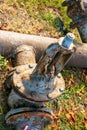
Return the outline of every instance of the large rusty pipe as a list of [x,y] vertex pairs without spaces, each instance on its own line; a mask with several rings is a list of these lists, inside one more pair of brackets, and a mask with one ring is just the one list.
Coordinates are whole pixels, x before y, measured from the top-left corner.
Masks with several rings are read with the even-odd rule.
[[10,110],[7,114],[5,118],[7,124],[9,125],[13,125],[15,127],[14,130],[44,130],[44,129],[47,125],[51,123],[52,118],[53,114],[49,109],[45,108],[41,108],[35,109],[37,108],[22,107],[23,108],[18,108]]
[[15,50],[15,47],[21,44],[23,44],[32,45],[36,51],[36,54],[39,59],[40,57],[40,56],[45,49],[52,43],[54,43],[58,41],[59,40],[55,38],[51,38],[39,36],[25,34],[15,33],[17,32],[4,31],[0,30],[0,54],[1,54],[8,57],[8,56],[12,54],[13,50],[14,48]]
[[[19,44],[24,44],[31,45],[35,48],[36,52],[36,56],[37,60],[37,62],[44,51],[50,44],[58,42],[58,39],[54,38],[45,37],[32,35],[24,34],[22,34],[14,32],[4,31],[0,30],[0,54],[4,55],[6,57],[10,57],[8,56],[12,55],[12,53],[16,46],[21,45]],[[68,63],[69,66],[73,66],[87,68],[87,44],[77,44],[77,49],[74,55],[73,55],[71,59]]]

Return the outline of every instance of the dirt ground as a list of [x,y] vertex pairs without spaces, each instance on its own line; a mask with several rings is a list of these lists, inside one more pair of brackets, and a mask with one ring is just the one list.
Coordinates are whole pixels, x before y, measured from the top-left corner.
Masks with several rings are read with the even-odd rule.
[[[58,38],[60,36],[60,32],[57,31],[59,30],[57,30],[52,26],[50,26],[50,23],[43,19],[39,18],[34,18],[39,15],[39,11],[37,10],[34,14],[34,16],[31,16],[31,13],[33,12],[28,13],[28,11],[26,9],[25,5],[22,3],[18,4],[17,2],[10,3],[9,0],[3,1],[5,0],[1,0],[4,2],[0,2],[0,29],[3,30],[15,31],[18,32],[32,34],[41,35],[43,36],[54,37]],[[58,9],[50,7],[47,10],[44,6],[44,10],[47,14],[47,12],[52,11],[53,13],[53,17],[55,17],[55,18],[59,16]],[[43,11],[42,9],[41,11]],[[36,16],[35,14],[36,12]],[[49,17],[51,17],[50,15]]]

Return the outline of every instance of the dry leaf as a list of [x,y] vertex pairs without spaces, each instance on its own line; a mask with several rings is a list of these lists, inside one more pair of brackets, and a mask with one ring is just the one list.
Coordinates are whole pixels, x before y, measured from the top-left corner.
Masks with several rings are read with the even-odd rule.
[[85,77],[85,82],[87,82],[87,74]]
[[85,118],[84,117],[83,123],[86,129],[87,129],[87,119]]

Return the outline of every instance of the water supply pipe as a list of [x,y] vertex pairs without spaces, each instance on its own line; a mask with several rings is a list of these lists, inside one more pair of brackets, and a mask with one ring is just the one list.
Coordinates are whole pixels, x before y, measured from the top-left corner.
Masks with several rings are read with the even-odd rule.
[[[54,43],[58,43],[58,42],[60,38],[59,39],[46,37],[32,35],[26,34],[22,34],[14,32],[0,30],[0,54],[8,58],[12,57],[14,51],[16,47],[17,46],[21,44],[26,44],[34,47],[36,52],[36,61],[37,63],[39,59],[45,50],[50,44]],[[76,51],[70,60],[67,64],[69,66],[73,66],[78,67],[87,68],[87,44],[82,44],[76,43],[77,49]]]
[[15,130],[43,130],[47,124],[51,121],[52,117],[52,113],[46,108],[44,108],[43,103],[53,100],[63,93],[65,88],[65,83],[63,78],[61,74],[60,73],[75,51],[76,50],[74,44],[73,45],[74,36],[72,33],[68,33],[65,37],[60,39],[59,44],[56,43],[49,46],[47,48],[44,52],[38,63],[36,63],[35,56],[35,51],[33,47],[31,46],[21,44],[15,48],[14,57],[16,63],[14,68],[8,72],[7,79],[6,83],[8,88],[8,85],[11,90],[11,92],[8,99],[8,103],[10,107],[12,110],[9,111],[6,116],[6,123],[14,126]]

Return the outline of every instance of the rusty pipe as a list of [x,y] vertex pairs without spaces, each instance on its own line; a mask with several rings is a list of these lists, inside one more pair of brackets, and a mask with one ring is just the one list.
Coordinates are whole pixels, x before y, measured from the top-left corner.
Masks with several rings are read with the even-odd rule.
[[[24,34],[22,34],[14,32],[4,31],[0,30],[0,54],[5,55],[3,56],[8,57],[12,56],[12,54],[16,47],[17,46],[21,44],[25,44],[30,45],[34,47],[36,51],[36,58],[37,62],[39,60],[41,56],[44,51],[50,44],[58,42],[58,39],[54,38],[45,37],[32,35]],[[70,60],[67,65],[69,66],[73,66],[78,67],[87,68],[87,44],[76,44],[77,48],[76,52],[74,54]]]
[[[33,105],[28,103],[32,103],[34,102],[36,106],[38,101],[39,104],[41,103],[44,102],[49,101],[56,98],[61,94],[62,94],[65,87],[65,85],[64,81],[62,77],[59,73],[61,70],[55,75],[52,77],[49,76],[50,71],[46,74],[42,74],[44,73],[38,74],[37,72],[33,71],[38,68],[42,72],[44,65],[46,69],[47,64],[49,67],[50,62],[49,61],[49,57],[51,60],[51,65],[53,61],[53,63],[54,67],[61,66],[57,63],[59,59],[60,61],[61,64],[62,60],[60,60],[63,56],[62,53],[67,54],[68,49],[72,54],[71,50],[73,49],[73,37],[70,37],[72,36],[68,34],[61,42],[60,45],[56,43],[57,46],[54,45],[56,44],[49,45],[51,46],[46,49],[46,56],[43,55],[40,63],[36,64],[35,60],[35,56],[34,52],[33,47],[25,45],[22,44],[22,45],[17,46],[15,51],[14,52],[15,63],[16,61],[17,63],[14,70],[12,71],[11,72],[10,78],[11,82],[10,81],[10,86],[12,86],[12,90],[9,96],[8,101],[10,107],[16,109],[13,109],[7,113],[6,118],[6,123],[11,125],[11,124],[15,126],[15,130],[27,130],[31,129],[33,130],[35,129],[40,130],[44,130],[45,126],[51,121],[51,117],[50,113],[48,113],[47,109],[43,108],[39,108],[39,106],[38,104],[38,108],[35,110],[32,108],[26,110],[26,108],[14,108],[20,106],[20,102],[25,106],[24,102],[25,103],[27,100],[27,106],[30,105],[29,107],[31,107]],[[54,65],[55,55],[56,55],[57,59]],[[43,58],[45,62],[43,67]],[[68,58],[69,57],[66,57],[66,63]],[[61,57],[58,56],[61,54]],[[60,54],[60,50],[61,48],[61,52]],[[41,65],[37,65],[39,64],[42,64]],[[33,64],[34,66],[31,65]],[[13,71],[13,75],[12,73]]]
[[5,55],[3,56],[8,57],[12,55],[12,53],[17,46],[21,44],[25,44],[28,45],[33,46],[36,51],[36,57],[39,57],[36,59],[39,59],[41,54],[42,54],[45,49],[52,43],[54,43],[58,41],[56,38],[52,38],[39,36],[24,34],[16,33],[17,32],[4,31],[0,30],[0,54]]
[[10,110],[7,114],[5,118],[7,124],[9,125],[13,125],[15,129],[16,130],[44,130],[45,127],[49,124],[50,124],[50,123],[52,119],[53,114],[49,109],[45,108],[41,108],[35,109],[37,108],[21,107],[23,108],[18,108]]
[[[46,50],[39,61],[37,65],[36,66],[34,51],[33,52],[33,47],[25,45],[20,45],[16,48],[15,53],[15,62],[17,62],[13,75],[11,70],[10,78],[11,82],[10,83],[15,92],[26,100],[32,102],[44,102],[49,101],[59,96],[63,91],[65,87],[65,84],[63,79],[62,76],[57,77],[59,76],[58,75],[63,68],[64,66],[70,58],[72,54],[74,51],[74,47],[73,42],[74,36],[72,33],[68,33],[64,38],[60,39],[59,44],[58,43],[54,44],[51,44]],[[9,100],[11,101],[13,99],[12,96],[14,93],[12,94],[11,92]],[[54,74],[52,77],[52,70]],[[54,70],[51,69],[54,67]],[[59,89],[58,87],[59,85]]]
[[[26,93],[30,91],[30,94],[33,86],[33,84],[32,86],[33,82],[31,82],[32,87],[31,85],[30,87],[28,83],[31,78],[28,77],[30,76],[30,71],[31,73],[33,69],[32,65],[36,66],[35,57],[35,55],[34,50],[32,46],[24,45],[23,44],[18,46],[17,46],[15,51],[14,53],[14,57],[16,64],[15,69],[12,71],[8,72],[10,73],[11,72],[10,78],[8,82],[9,82],[10,86],[12,86],[12,89],[8,99],[8,103],[12,110],[7,113],[6,116],[6,123],[14,126],[15,130],[33,130],[35,129],[40,130],[44,130],[45,126],[49,124],[52,119],[52,115],[50,111],[51,110],[45,109],[47,108],[42,108],[42,106],[41,106],[43,102],[39,103],[34,102],[31,100],[27,100],[26,102]],[[22,87],[23,95],[25,95],[25,98],[21,95],[15,91],[14,90],[15,83],[17,83],[17,87],[19,92],[21,88]],[[23,76],[21,81],[21,83],[19,78],[18,81],[19,82],[14,82],[17,81],[17,76],[14,80],[14,73],[17,72],[15,73],[19,75],[20,79],[22,74]],[[39,91],[39,88],[36,88],[32,91]],[[36,78],[35,81],[37,85],[38,83],[37,79]],[[24,107],[23,109],[22,107],[26,105],[27,107],[28,108]],[[35,100],[38,98],[36,97],[34,98],[36,98]],[[28,80],[28,82],[26,82],[27,80]],[[24,86],[24,88],[23,88],[22,86]],[[27,77],[26,75],[27,73]],[[29,78],[29,80],[27,79]],[[18,108],[20,107],[22,108]],[[32,73],[31,74],[32,76]],[[18,87],[19,86],[21,87]]]
[[[23,45],[19,45],[16,50],[17,53],[15,58],[17,63],[18,63],[13,73],[10,78],[11,80],[11,85],[14,87],[12,87],[17,94],[21,97],[23,97],[26,101],[41,104],[42,102],[46,102],[52,100],[56,98],[61,94],[63,93],[65,86],[65,84],[63,78],[59,73],[56,75],[52,77],[50,77],[50,72],[42,74],[43,68],[46,68],[49,63],[45,61],[49,61],[49,56],[53,63],[55,52],[53,51],[52,53],[54,53],[50,57],[52,49],[49,49],[49,55],[47,52],[48,55],[44,56],[44,54],[43,54],[41,62],[35,63],[35,56],[33,52],[33,46],[31,49],[31,46]],[[13,94],[11,92],[9,100],[12,101],[13,98],[12,97]],[[59,49],[58,43],[56,49],[56,53],[58,53],[58,47]],[[27,56],[25,52],[28,50],[29,50],[29,54],[27,51]],[[42,73],[38,73],[37,70],[40,70],[41,72]],[[55,44],[53,44],[54,49],[55,48]],[[45,62],[43,63],[43,58]],[[58,74],[60,75],[58,78]],[[32,55],[32,56],[30,55],[31,53]],[[30,49],[28,48],[30,47]],[[19,59],[19,63],[18,61]],[[24,61],[25,59],[25,63]],[[18,102],[17,100],[16,102]],[[22,64],[24,65],[21,65]],[[11,72],[12,74],[12,71]]]
[[19,66],[29,64],[35,64],[36,63],[35,56],[35,51],[33,47],[31,46],[26,45],[22,44],[23,45],[19,44],[21,45],[17,46],[13,53],[14,53],[15,65],[15,66]]
[[87,0],[66,0],[63,2],[63,6],[67,6],[68,7],[67,10],[67,14],[72,20],[71,27],[73,28],[77,27],[78,30],[82,40],[82,42],[87,43]]
[[[48,47],[44,53],[39,61],[37,67],[36,65],[36,70],[35,70],[37,74],[45,74],[54,73],[55,77],[58,73],[62,72],[61,71],[70,59],[72,55],[75,51],[73,43],[73,41],[75,38],[75,37],[72,33],[68,33],[64,38],[60,38],[59,42],[57,43],[52,44],[49,46]],[[51,69],[53,68],[54,70]]]

